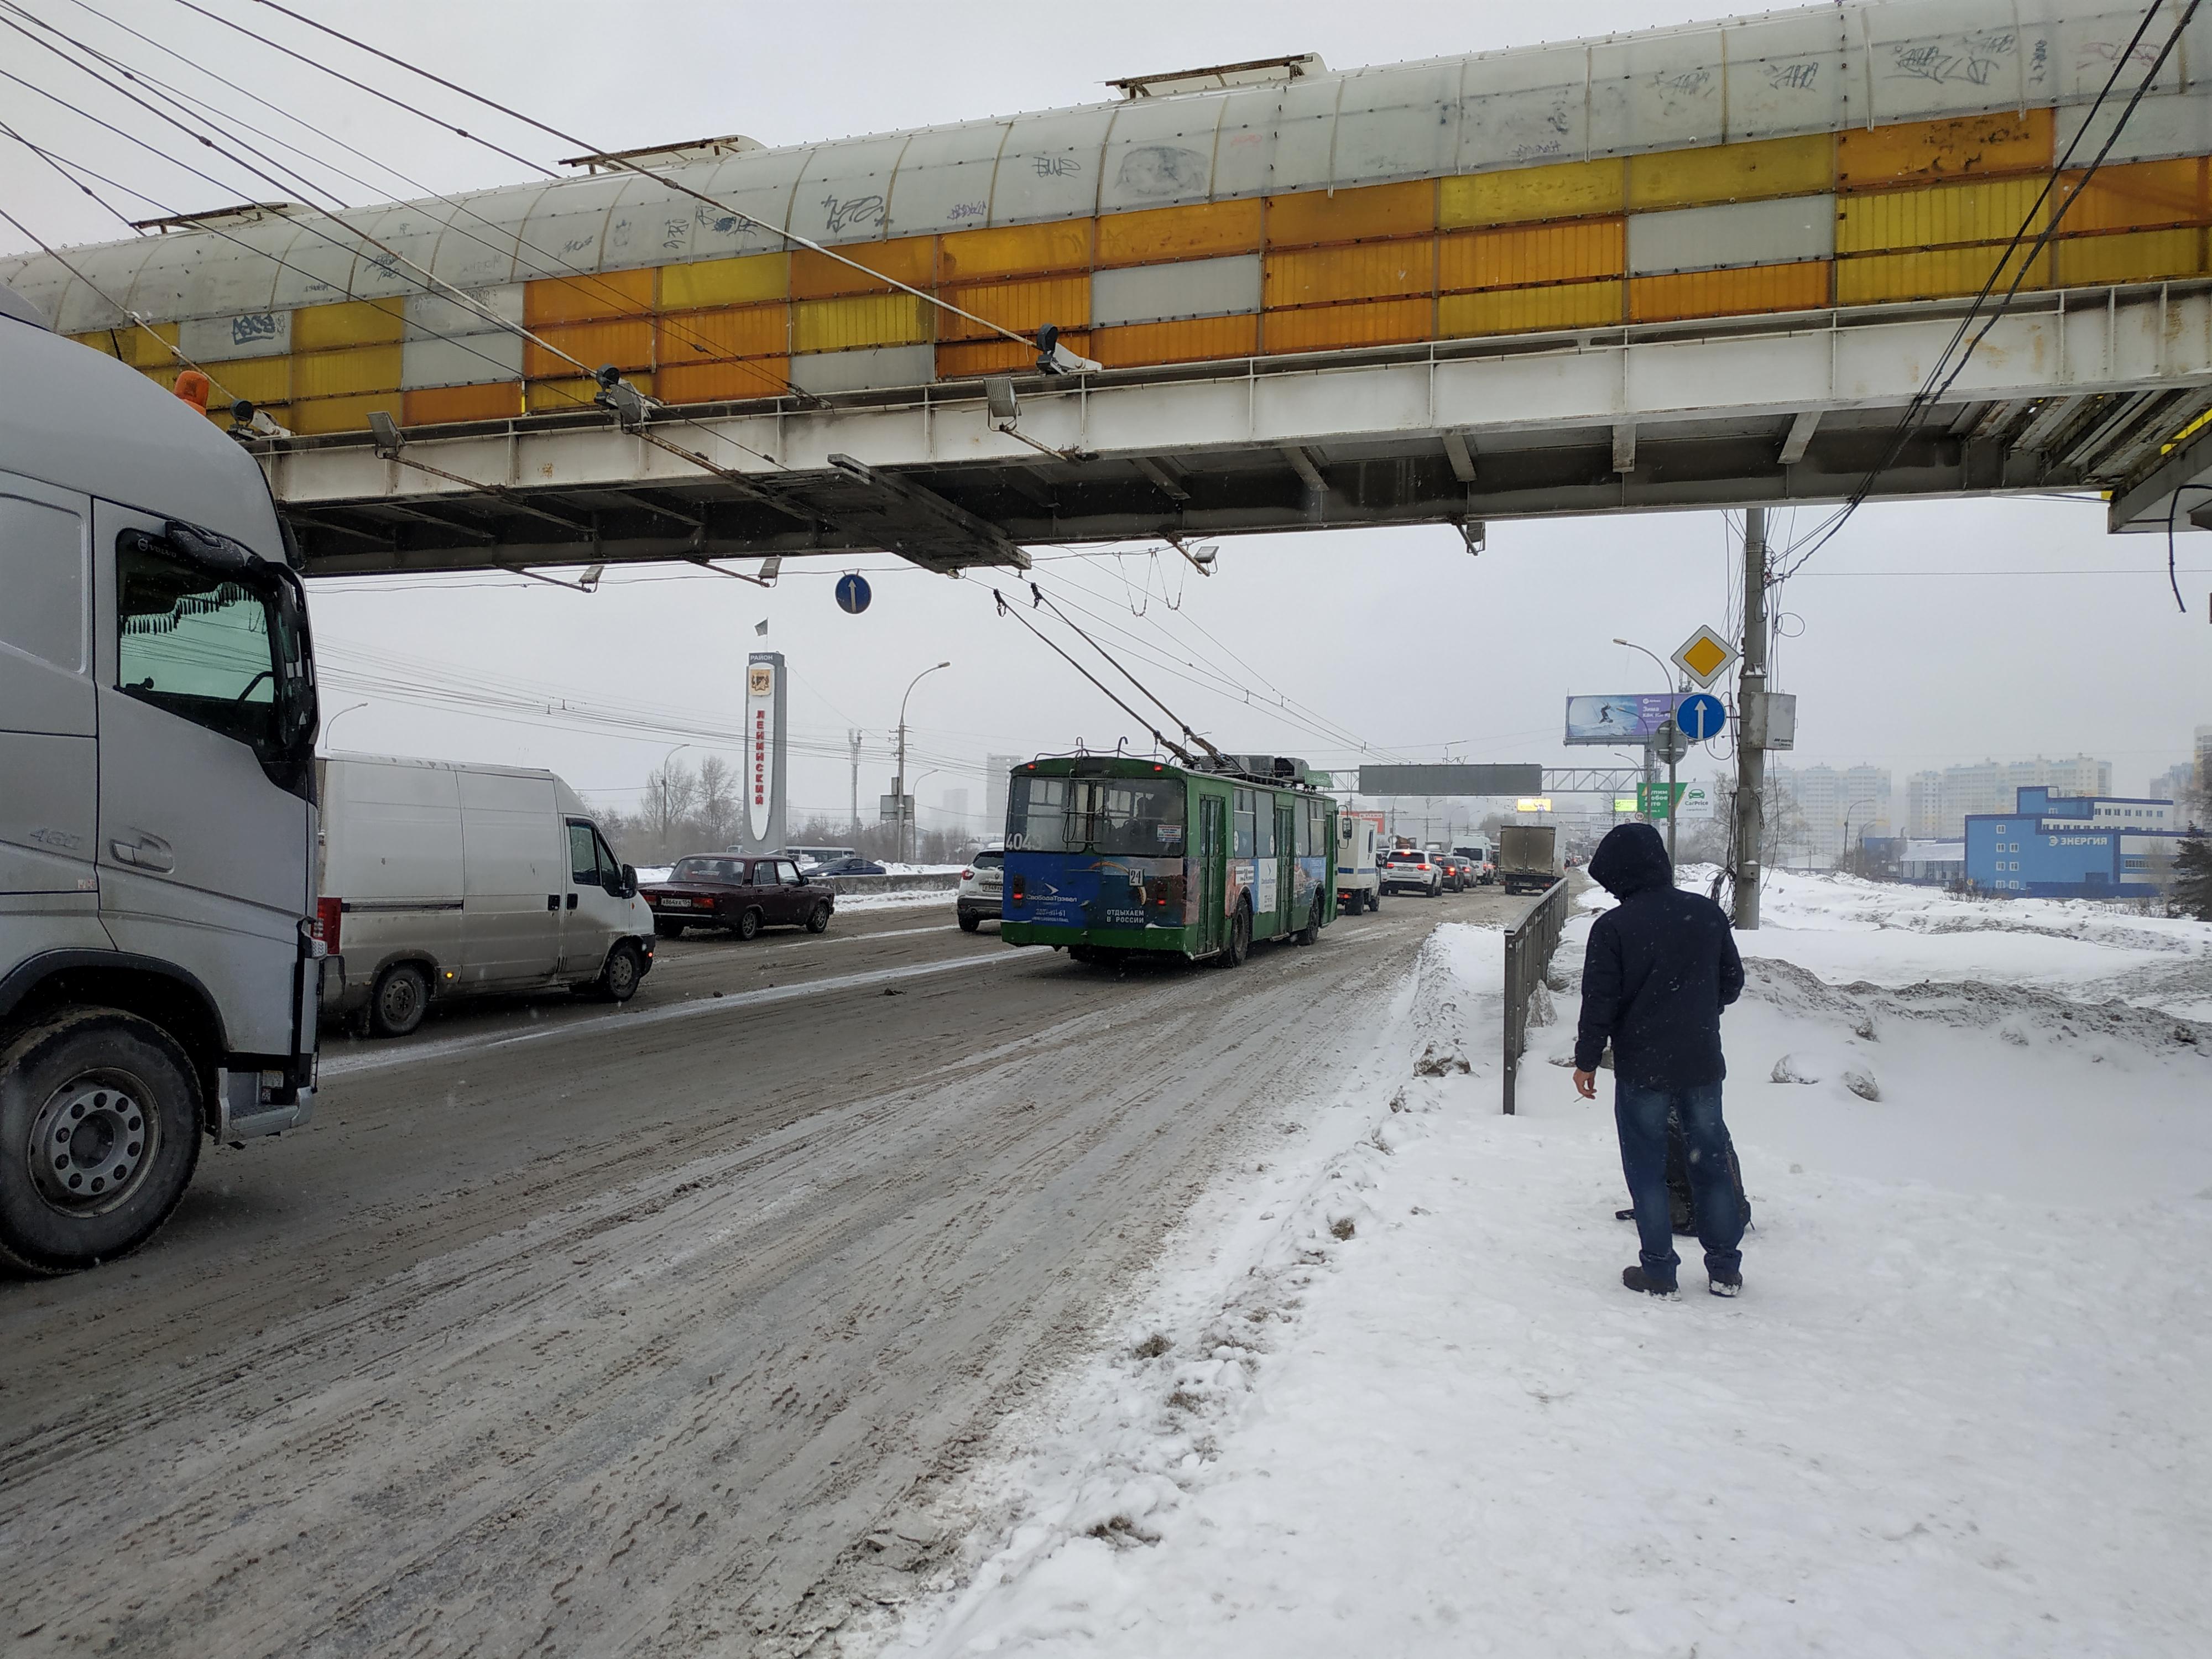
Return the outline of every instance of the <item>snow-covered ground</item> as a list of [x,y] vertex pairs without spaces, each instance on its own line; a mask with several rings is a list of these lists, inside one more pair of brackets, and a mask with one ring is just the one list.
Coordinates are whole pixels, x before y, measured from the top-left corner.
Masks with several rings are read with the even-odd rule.
[[1001,1438],[965,1501],[994,1517],[892,1646],[901,1655],[2196,1655],[2212,1626],[2212,1030],[2113,988],[2142,971],[2206,963],[2212,929],[2051,902],[1992,907],[1832,878],[1775,878],[1742,1002],[1727,1015],[1728,1106],[1754,1210],[1740,1301],[1710,1298],[1690,1240],[1680,1304],[1653,1304],[1619,1287],[1633,1254],[1608,1110],[1577,1101],[1565,1076],[1586,913],[1555,959],[1557,1022],[1533,1031],[1516,1119],[1498,1115],[1498,934],[1452,925],[1431,939],[1365,1079],[1346,1096],[1286,1105],[1285,1158],[1209,1195],[1158,1280],[1119,1316],[1113,1352]]

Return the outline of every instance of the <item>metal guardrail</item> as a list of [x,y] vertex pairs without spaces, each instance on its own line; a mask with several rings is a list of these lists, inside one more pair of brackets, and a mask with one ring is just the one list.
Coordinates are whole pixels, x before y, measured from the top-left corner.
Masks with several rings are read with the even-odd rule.
[[1544,983],[1547,969],[1561,937],[1567,916],[1568,884],[1564,878],[1553,883],[1505,936],[1503,1094],[1503,1113],[1515,1114],[1518,1065],[1525,1050],[1528,1007],[1534,991]]

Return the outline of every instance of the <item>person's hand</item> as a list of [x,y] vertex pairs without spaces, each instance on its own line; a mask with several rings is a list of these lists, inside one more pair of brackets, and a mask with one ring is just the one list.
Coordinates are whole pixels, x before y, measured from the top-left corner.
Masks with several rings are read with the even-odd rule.
[[1577,1069],[1573,1072],[1573,1083],[1579,1095],[1585,1099],[1595,1100],[1596,1094],[1596,1082],[1595,1072]]

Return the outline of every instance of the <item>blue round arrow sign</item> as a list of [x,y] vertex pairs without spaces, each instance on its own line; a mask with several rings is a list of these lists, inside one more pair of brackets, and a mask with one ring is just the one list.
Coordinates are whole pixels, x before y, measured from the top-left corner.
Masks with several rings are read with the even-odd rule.
[[863,577],[856,573],[848,573],[839,579],[835,590],[836,600],[841,608],[848,613],[856,615],[866,611],[871,603],[872,594],[870,586]]
[[1676,709],[1675,722],[1685,736],[1695,742],[1704,742],[1717,736],[1726,723],[1726,711],[1719,698],[1706,693],[1698,693],[1684,698]]

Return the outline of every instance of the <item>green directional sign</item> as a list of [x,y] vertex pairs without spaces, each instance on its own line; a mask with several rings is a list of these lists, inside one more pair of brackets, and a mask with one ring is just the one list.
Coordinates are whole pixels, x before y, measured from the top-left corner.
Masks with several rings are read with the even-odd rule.
[[1680,800],[1690,785],[1680,783],[1671,786],[1662,783],[1638,783],[1637,811],[1648,817],[1668,818],[1674,805]]

